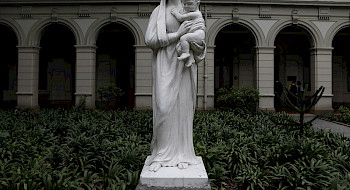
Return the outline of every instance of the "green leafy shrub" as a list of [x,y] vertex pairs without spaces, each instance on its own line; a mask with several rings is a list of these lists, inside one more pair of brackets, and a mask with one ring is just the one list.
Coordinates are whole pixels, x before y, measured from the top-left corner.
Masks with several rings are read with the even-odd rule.
[[[106,108],[111,106],[111,103],[115,102],[114,103],[114,108],[119,103],[119,99],[125,94],[122,89],[112,84],[108,86],[102,86],[97,89],[97,93],[99,101],[97,106],[100,108]],[[105,103],[105,105],[102,104]]]
[[284,113],[274,115],[274,119],[279,121],[274,123],[270,120],[271,115],[258,113],[254,116],[246,114],[237,114],[232,112],[217,111],[213,112],[198,112],[195,116],[195,125],[194,140],[196,153],[202,157],[211,182],[212,189],[324,189],[328,189],[335,186],[346,189],[349,183],[347,177],[350,172],[349,162],[350,140],[329,132],[320,131],[316,131],[312,128],[306,128],[303,135],[299,134],[299,129],[293,126],[286,126],[292,118]]
[[[142,135],[138,131],[148,130],[151,135],[152,121],[152,113],[133,111],[128,112],[106,111],[87,111],[79,109],[65,110],[43,110],[37,113],[26,111],[0,111],[0,189],[134,189],[138,183],[140,172],[149,150],[150,135]],[[128,127],[132,119],[134,127]]]
[[[150,145],[152,134],[152,111],[126,111],[100,110],[88,111],[80,109],[64,110],[57,110],[43,110],[36,112],[11,110],[7,111],[0,111],[0,189],[135,189],[145,160],[150,153]],[[213,189],[350,189],[350,139],[329,132],[319,131],[307,128],[301,136],[298,129],[287,125],[290,117],[284,113],[273,115],[278,122],[271,122],[272,115],[259,112],[255,115],[231,112],[219,111],[197,111],[194,118],[194,142],[196,154],[202,157]]]
[[231,87],[230,89],[222,88],[218,90],[218,96],[216,101],[219,108],[230,109],[240,109],[244,111],[249,111],[250,113],[254,113],[256,112],[259,100],[259,93],[257,89],[249,88],[245,88]]
[[346,106],[341,106],[338,111],[341,113],[339,114],[330,114],[326,116],[326,120],[327,119],[340,122],[347,124],[350,124],[350,112],[349,108],[345,107]]

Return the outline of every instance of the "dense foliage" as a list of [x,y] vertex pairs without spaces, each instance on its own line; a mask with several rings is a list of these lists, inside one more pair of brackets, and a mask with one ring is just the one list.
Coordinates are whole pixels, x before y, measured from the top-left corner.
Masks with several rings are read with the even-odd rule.
[[[196,115],[196,127],[195,140],[197,153],[202,156],[211,180],[215,187],[225,187],[229,189],[232,179],[240,184],[242,189],[350,189],[350,140],[330,132],[317,131],[310,127],[305,129],[303,135],[300,135],[299,128],[290,124],[291,117],[284,114],[277,115],[259,114],[252,116],[236,114],[231,112],[201,112]],[[200,138],[207,139],[201,142]]]
[[219,89],[217,93],[218,95],[216,102],[218,107],[224,109],[224,110],[231,109],[238,109],[252,113],[256,113],[257,107],[259,100],[259,91],[253,88],[247,88],[231,87],[230,89],[224,88]]
[[0,111],[0,189],[83,189],[98,188],[96,189],[132,189],[136,187],[144,161],[149,152],[149,144],[152,133],[152,122],[151,111],[147,112],[87,111],[75,109],[76,110],[44,110],[38,113],[26,111]]
[[337,110],[341,113],[339,114],[331,114],[326,116],[326,120],[327,119],[343,123],[348,124],[350,124],[350,110],[349,108],[344,106],[340,106],[339,110]]
[[[118,104],[120,100],[120,96],[121,97],[125,95],[125,92],[120,88],[114,85],[110,85],[106,86],[102,86],[98,88],[97,87],[96,93],[97,91],[98,99],[100,101],[95,102],[98,104],[96,106],[99,108],[114,108],[119,105]],[[112,104],[114,105],[111,105]]]
[[[146,157],[150,153],[149,148],[152,132],[152,111],[87,111],[74,109],[69,111],[65,110],[43,110],[39,112],[21,111],[0,111],[0,189],[135,189]],[[213,188],[270,189],[321,189],[325,188],[340,189],[350,189],[350,140],[329,132],[315,131],[311,128],[306,129],[302,136],[295,127],[288,125],[288,115],[275,115],[258,113],[254,115],[222,111],[203,112],[195,113],[194,141],[196,154],[202,156]]]

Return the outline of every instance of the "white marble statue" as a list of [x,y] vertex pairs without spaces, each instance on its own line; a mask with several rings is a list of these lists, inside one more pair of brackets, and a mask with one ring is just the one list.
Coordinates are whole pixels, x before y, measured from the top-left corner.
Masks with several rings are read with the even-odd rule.
[[203,45],[203,42],[205,38],[205,22],[203,18],[202,14],[199,10],[199,6],[200,2],[199,0],[183,0],[183,10],[181,10],[173,9],[171,12],[175,17],[178,21],[182,21],[191,20],[193,21],[192,27],[190,28],[188,32],[180,37],[180,41],[177,47],[178,51],[182,52],[179,58],[178,56],[178,60],[186,62],[186,66],[189,67],[192,65],[192,62],[187,60],[190,56],[190,47],[189,43],[191,42],[195,42],[200,45]]
[[[177,167],[181,169],[187,168],[190,165],[199,163],[194,151],[193,140],[193,120],[196,100],[197,70],[197,64],[193,64],[189,67],[185,67],[184,62],[177,59],[178,55],[176,47],[179,42],[180,37],[188,33],[191,28],[196,27],[196,23],[191,20],[182,23],[177,20],[170,11],[174,9],[181,10],[183,7],[180,0],[161,0],[160,5],[155,8],[151,15],[148,26],[145,38],[145,42],[153,51],[152,65],[153,75],[153,137],[151,145],[152,154],[147,158],[145,165],[150,166],[148,170],[156,172],[162,167]],[[206,50],[206,46],[204,41],[197,43],[189,40],[191,55],[188,59],[188,62],[197,63],[204,59]]]

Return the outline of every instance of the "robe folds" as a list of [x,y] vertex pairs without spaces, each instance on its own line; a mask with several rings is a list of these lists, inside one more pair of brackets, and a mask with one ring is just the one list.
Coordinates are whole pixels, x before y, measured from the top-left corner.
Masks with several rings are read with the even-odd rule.
[[[165,0],[162,0],[160,5],[152,13],[149,22],[145,38],[145,43],[153,50],[152,65],[153,87],[152,102],[153,100],[153,137],[151,145],[151,155],[146,161],[146,165],[150,165],[154,162],[160,163],[164,167],[169,167],[176,166],[180,163],[197,164],[199,163],[194,151],[193,140],[193,121],[196,104],[197,80],[197,64],[194,64],[190,67],[185,67],[184,63],[177,60],[178,54],[176,48],[178,41],[173,41],[169,40],[169,34],[177,31],[180,24],[176,19],[165,19],[165,13],[166,7]],[[190,59],[195,63],[205,58],[205,49],[203,46],[203,50],[199,52],[192,52]]]

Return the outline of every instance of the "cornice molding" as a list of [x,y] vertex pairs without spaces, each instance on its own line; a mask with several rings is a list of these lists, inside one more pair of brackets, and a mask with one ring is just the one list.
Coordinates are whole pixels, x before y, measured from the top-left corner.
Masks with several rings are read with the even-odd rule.
[[[244,4],[265,5],[296,5],[319,6],[350,6],[349,0],[201,0],[201,3],[212,4],[218,3],[221,4]],[[136,3],[159,3],[161,0],[8,0],[5,2],[0,2],[0,5],[4,5],[9,4],[7,5],[22,4],[57,4],[55,5],[62,4],[113,4]]]

